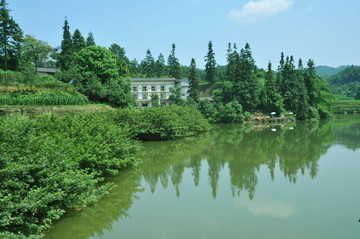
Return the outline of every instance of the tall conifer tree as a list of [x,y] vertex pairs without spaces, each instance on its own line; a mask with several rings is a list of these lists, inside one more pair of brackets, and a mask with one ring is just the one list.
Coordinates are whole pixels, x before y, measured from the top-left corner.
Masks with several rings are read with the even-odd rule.
[[57,62],[57,66],[63,71],[67,71],[69,70],[73,59],[72,44],[70,29],[69,25],[67,20],[66,19],[64,24],[63,31],[63,39],[61,44],[62,50],[58,58]]
[[316,86],[316,81],[317,79],[315,65],[313,60],[309,59],[307,63],[307,69],[304,75],[305,83],[305,84],[309,98],[309,102],[310,106],[314,106],[315,107],[318,102],[317,98],[318,98],[320,93]]
[[89,31],[88,36],[86,40],[86,47],[94,45],[96,45],[95,42],[94,37],[92,32],[90,32]]
[[228,45],[227,56],[227,60],[226,77],[227,81],[234,82],[235,67],[235,59],[234,52],[236,49],[233,50],[233,49],[230,42]]
[[172,44],[172,50],[168,58],[168,60],[169,74],[173,77],[177,79],[180,79],[181,77],[181,67],[178,59],[176,58],[175,53],[175,48],[176,48],[175,44]]
[[74,53],[76,53],[80,51],[81,49],[85,48],[85,40],[81,33],[78,29],[76,29],[72,37],[72,48]]
[[192,58],[190,66],[189,83],[189,91],[188,89],[189,97],[193,98],[195,102],[199,102],[199,79],[197,75],[196,63],[194,58]]
[[268,68],[268,69],[265,76],[265,82],[266,102],[266,106],[265,110],[269,111],[270,112],[275,112],[279,115],[283,109],[283,100],[281,96],[277,91],[276,84],[275,86],[275,81],[272,69],[272,65],[269,61]]
[[238,92],[240,101],[239,102],[244,108],[246,110],[253,111],[259,105],[260,101],[259,97],[260,93],[260,87],[259,82],[255,74],[255,62],[252,56],[252,52],[248,43],[246,43],[245,48],[241,49],[240,56],[240,79]]
[[206,56],[205,57],[205,62],[206,62],[205,66],[205,70],[206,74],[205,77],[205,81],[206,81],[213,84],[214,82],[215,84],[218,80],[218,76],[216,68],[216,65],[215,54],[213,50],[213,46],[211,40],[208,45],[208,52]]
[[150,50],[149,48],[146,53],[146,57],[143,64],[143,70],[146,75],[146,77],[150,78],[155,76],[155,62]]
[[155,66],[155,73],[157,77],[167,76],[165,75],[167,75],[166,68],[165,59],[163,54],[161,53],[160,53],[157,60],[156,59]]

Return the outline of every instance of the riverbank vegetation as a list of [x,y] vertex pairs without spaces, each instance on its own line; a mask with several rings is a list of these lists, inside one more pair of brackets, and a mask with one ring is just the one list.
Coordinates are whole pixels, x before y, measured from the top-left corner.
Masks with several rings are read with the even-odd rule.
[[142,110],[126,109],[110,110],[84,114],[66,114],[60,117],[53,114],[49,115],[45,114],[34,118],[22,115],[11,115],[0,118],[0,147],[2,151],[0,158],[0,177],[2,181],[0,188],[0,237],[27,238],[31,236],[40,236],[41,232],[48,228],[52,222],[69,210],[80,208],[95,202],[109,190],[111,184],[98,184],[104,180],[104,176],[118,174],[119,170],[132,165],[136,163],[135,153],[140,149],[139,140],[156,139],[172,139],[196,134],[209,129],[209,124],[195,108],[188,106],[180,106],[174,105],[169,107],[161,107]]

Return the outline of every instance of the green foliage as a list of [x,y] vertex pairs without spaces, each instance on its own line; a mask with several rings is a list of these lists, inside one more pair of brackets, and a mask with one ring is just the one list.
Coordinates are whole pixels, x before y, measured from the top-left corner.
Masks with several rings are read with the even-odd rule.
[[21,53],[22,31],[18,24],[14,20],[9,13],[9,9],[7,8],[7,4],[5,0],[1,0],[0,7],[0,69],[4,69],[5,71],[10,70],[16,70],[18,67]]
[[60,92],[43,92],[39,93],[29,92],[18,92],[7,94],[0,95],[0,105],[15,105],[36,106],[62,105],[81,105],[90,104],[87,98],[77,92],[73,93],[62,91]]
[[205,131],[209,130],[209,123],[196,108],[189,106],[181,106],[173,104],[173,105],[165,107],[155,107],[135,110],[129,109],[120,109],[110,113],[112,120],[126,128],[131,126],[131,132],[134,137],[141,140],[158,139],[171,139],[193,135]]
[[237,101],[238,100],[233,100],[232,102],[228,103],[220,110],[219,115],[219,122],[224,123],[243,123],[244,119],[244,117],[242,107]]
[[180,86],[173,88],[170,90],[172,94],[169,96],[169,100],[170,100],[174,103],[179,105],[183,105],[185,104],[185,100],[182,98],[184,95],[184,93],[182,93],[182,89],[181,86]]
[[209,100],[205,99],[206,100],[201,100],[198,107],[199,111],[203,114],[205,118],[210,119],[211,119],[211,118],[215,112],[214,107]]
[[72,48],[74,53],[76,53],[85,48],[85,40],[81,33],[78,29],[76,29],[72,37]]
[[345,66],[336,67],[322,66],[318,66],[316,67],[316,71],[317,75],[325,79],[327,79],[340,72],[344,70],[346,68],[351,66],[349,65]]
[[99,182],[103,180],[102,176],[108,174],[116,174],[122,168],[135,163],[134,155],[138,148],[138,143],[131,139],[128,130],[123,127],[114,124],[107,116],[98,112],[84,115],[67,115],[60,117],[53,115],[46,115],[33,119],[18,115],[0,118],[0,147],[3,152],[0,157],[0,177],[3,181],[0,185],[0,235],[15,238],[31,238],[37,236],[51,225],[52,221],[57,219],[67,210],[84,206],[97,201],[99,197],[105,194],[111,185],[105,184],[98,186]]
[[199,102],[199,81],[196,70],[196,63],[194,58],[192,58],[190,66],[191,68],[189,76],[189,88],[188,93],[190,98],[191,97],[195,102]]
[[45,58],[52,50],[52,47],[45,42],[40,40],[36,39],[30,35],[26,35],[26,36],[23,40],[23,46],[22,53],[25,58],[30,59],[34,64],[35,68],[35,72],[37,72],[38,64],[38,62],[41,57]]
[[151,104],[154,108],[154,106],[157,107],[159,106],[159,95],[157,94],[152,94],[150,95],[151,99]]
[[160,53],[158,58],[155,63],[155,73],[156,77],[161,77],[166,76],[168,75],[167,70],[167,66],[165,64],[165,59],[163,54],[161,53]]
[[90,32],[89,31],[88,36],[86,39],[86,47],[92,46],[96,46],[93,34],[94,33]]
[[155,76],[156,72],[155,71],[155,62],[150,50],[148,49],[146,53],[146,58],[141,62],[141,66],[142,72],[147,78],[151,78]]
[[130,83],[125,79],[119,78],[117,64],[115,56],[110,51],[105,48],[97,46],[90,46],[83,49],[75,56],[75,64],[81,77],[75,79],[74,85],[82,92],[89,97],[91,101],[107,103],[119,107],[134,105],[135,103],[133,96],[131,92]]
[[58,66],[61,70],[62,71],[66,71],[70,69],[72,62],[73,59],[72,42],[70,30],[70,27],[67,20],[66,19],[64,24],[63,31],[63,39],[61,44],[62,50],[57,60],[57,68]]
[[205,63],[206,61],[205,67],[206,77],[205,75],[205,80],[210,83],[216,83],[218,80],[218,76],[216,68],[216,65],[215,54],[212,47],[212,42],[210,41],[208,45],[208,52],[206,56],[205,57]]
[[126,55],[125,49],[119,46],[118,44],[114,43],[109,48],[110,51],[115,55],[117,63],[119,76],[122,77],[126,77],[130,75],[129,68],[129,64],[130,62]]
[[175,53],[175,48],[176,48],[175,44],[172,44],[172,50],[168,58],[168,64],[169,74],[173,77],[177,79],[180,79],[182,74],[181,73],[181,69],[180,64],[178,58],[176,58]]
[[360,82],[360,66],[351,66],[346,68],[342,71],[334,75],[328,79],[327,79],[330,85],[331,91],[334,94],[345,95],[349,97],[355,97],[357,88],[357,86]]

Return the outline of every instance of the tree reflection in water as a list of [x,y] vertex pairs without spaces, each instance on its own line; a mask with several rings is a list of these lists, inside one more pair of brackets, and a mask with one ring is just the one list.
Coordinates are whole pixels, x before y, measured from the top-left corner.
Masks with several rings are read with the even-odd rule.
[[212,197],[216,198],[220,173],[226,166],[229,170],[233,196],[238,195],[243,191],[247,191],[249,198],[253,199],[258,181],[257,174],[261,166],[266,165],[269,169],[271,177],[274,181],[275,175],[274,171],[277,164],[284,175],[291,182],[296,183],[299,172],[303,175],[307,172],[314,178],[317,174],[319,158],[325,153],[336,139],[332,129],[332,122],[325,123],[299,122],[295,125],[278,125],[274,126],[264,125],[258,126],[244,125],[216,125],[211,132],[192,137],[174,141],[154,142],[147,143],[140,157],[143,161],[141,168],[144,180],[149,184],[152,192],[154,193],[159,179],[165,189],[168,185],[169,178],[176,191],[176,196],[180,196],[179,186],[181,183],[185,168],[191,168],[195,187],[199,184],[201,165],[205,160],[208,165],[208,174]]
[[215,125],[211,132],[195,136],[172,141],[150,142],[145,143],[140,158],[139,166],[122,171],[119,176],[109,179],[116,185],[112,193],[99,201],[96,205],[77,212],[70,213],[55,224],[55,228],[44,236],[47,238],[66,238],[83,239],[96,236],[101,237],[105,230],[111,231],[114,221],[118,221],[129,216],[128,212],[136,199],[140,196],[144,189],[141,181],[144,180],[150,187],[152,193],[156,193],[156,188],[160,183],[164,189],[171,185],[175,188],[177,197],[180,197],[180,187],[183,180],[184,173],[190,170],[192,179],[195,186],[199,185],[200,179],[207,175],[201,175],[201,168],[208,166],[208,182],[212,197],[216,198],[221,173],[224,169],[229,171],[231,191],[234,197],[245,191],[250,199],[254,198],[260,167],[267,167],[273,181],[275,177],[275,169],[279,170],[289,182],[296,183],[298,177],[307,173],[314,179],[318,173],[318,161],[322,155],[326,153],[332,144],[338,144],[353,150],[360,149],[360,119],[354,115],[353,120],[347,119],[324,123],[298,122],[294,125],[279,125],[273,126],[265,125],[255,126],[231,125]]

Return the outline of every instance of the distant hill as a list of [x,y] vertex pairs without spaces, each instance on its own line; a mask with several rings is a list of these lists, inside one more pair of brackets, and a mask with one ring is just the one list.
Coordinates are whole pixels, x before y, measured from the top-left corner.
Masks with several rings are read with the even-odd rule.
[[350,66],[341,71],[327,79],[328,83],[329,82],[332,93],[336,94],[345,95],[349,97],[354,97],[356,93],[357,86],[360,82],[360,66]]
[[317,75],[325,79],[329,78],[334,75],[340,72],[349,67],[351,66],[349,65],[345,66],[336,67],[322,66],[318,66],[316,67]]

